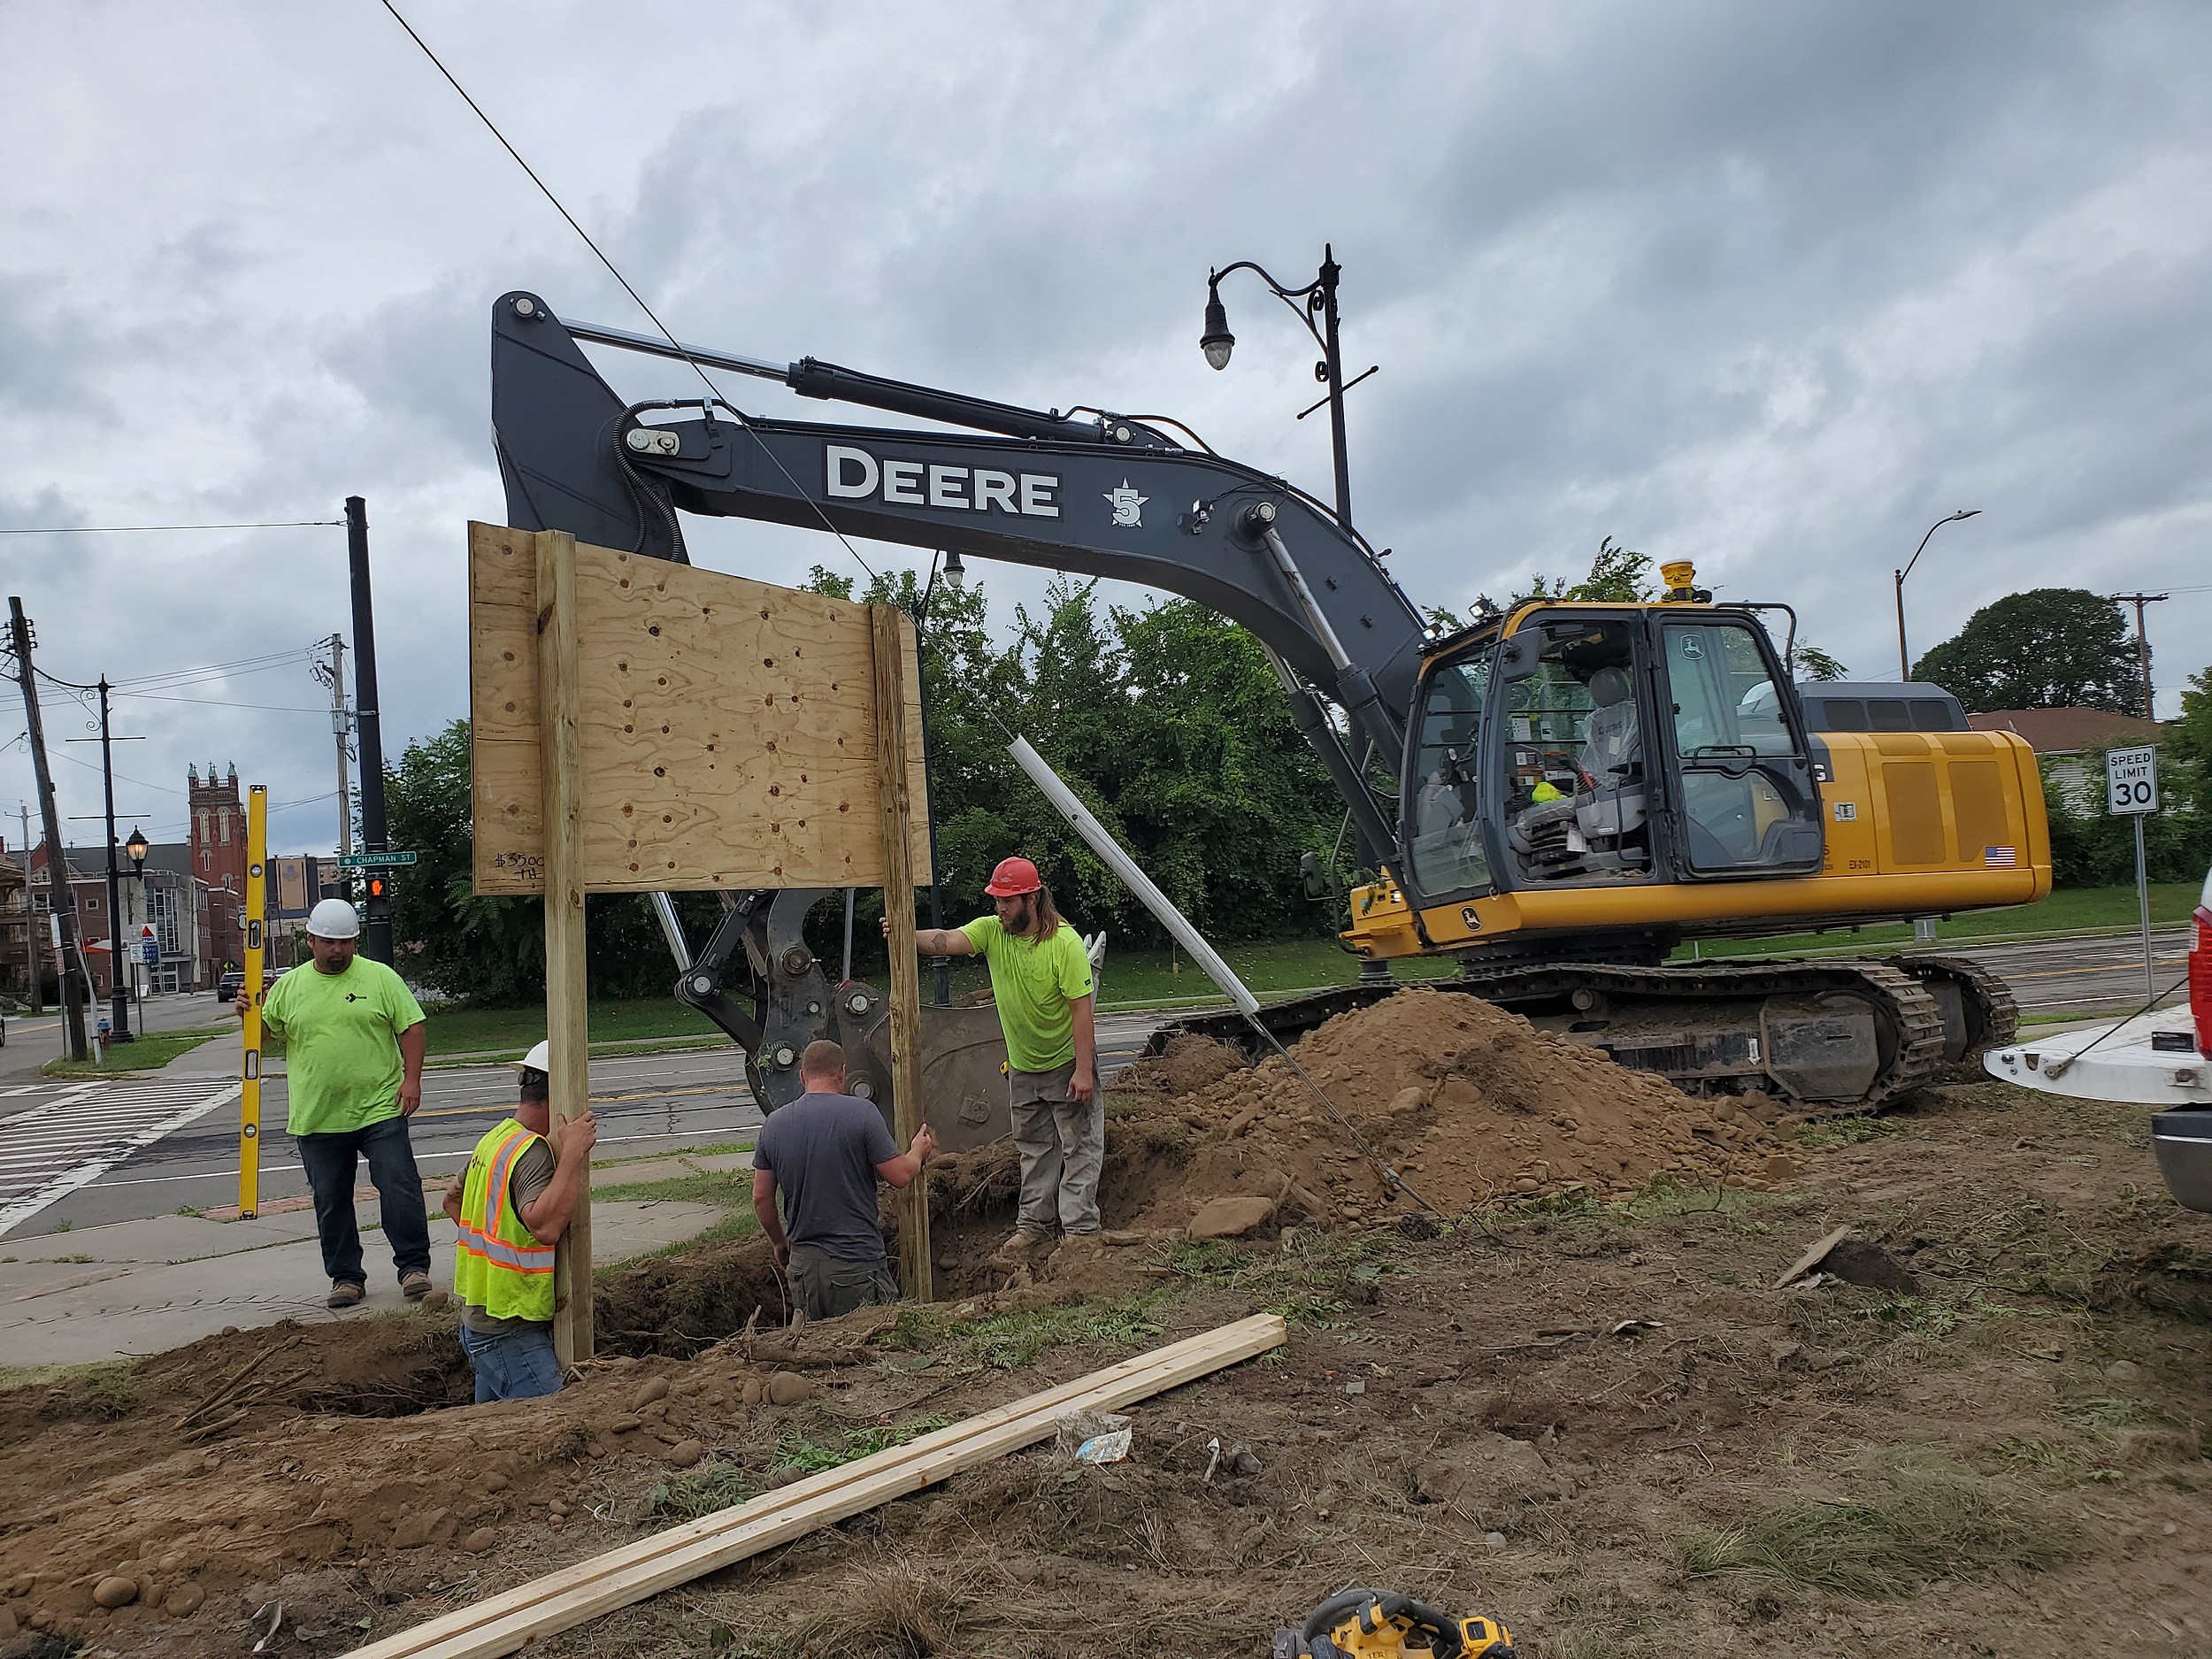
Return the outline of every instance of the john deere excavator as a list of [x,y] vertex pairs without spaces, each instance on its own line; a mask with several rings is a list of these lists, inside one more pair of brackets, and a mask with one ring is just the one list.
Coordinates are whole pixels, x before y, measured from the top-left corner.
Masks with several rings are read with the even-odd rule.
[[[1667,961],[1680,942],[1923,918],[2037,900],[2050,889],[2050,847],[2035,758],[2016,735],[1969,731],[1954,699],[1928,692],[1889,731],[1813,731],[1787,670],[1796,620],[1786,606],[1714,602],[1686,563],[1664,567],[1667,592],[1654,603],[1532,603],[1439,638],[1357,532],[1297,487],[1214,453],[1162,418],[1030,410],[868,375],[810,358],[783,365],[562,319],[536,295],[510,292],[493,307],[493,418],[511,526],[684,562],[683,513],[740,517],[1141,584],[1202,601],[1250,631],[1268,651],[1297,725],[1341,795],[1375,879],[1351,892],[1346,943],[1367,961],[1451,954],[1463,972],[1441,985],[1502,1004],[1693,1092],[1766,1094],[1803,1112],[1868,1109],[2012,1034],[2016,1010],[2001,983],[1968,962],[1924,955],[1876,961]],[[766,1109],[796,1094],[795,1054],[815,1035],[842,1039],[870,1090],[888,1101],[881,995],[864,984],[830,985],[801,927],[819,891],[725,894],[723,925],[694,958],[664,902],[682,996],[744,1046]],[[580,340],[779,382],[795,391],[957,428],[888,428],[763,419],[710,397],[626,403],[582,353]],[[1391,987],[1375,975],[1356,987],[1268,1007],[1263,1018],[1285,1039]],[[929,1010],[925,1056],[986,1041],[956,1010]],[[1779,651],[1762,618],[1788,618]]]

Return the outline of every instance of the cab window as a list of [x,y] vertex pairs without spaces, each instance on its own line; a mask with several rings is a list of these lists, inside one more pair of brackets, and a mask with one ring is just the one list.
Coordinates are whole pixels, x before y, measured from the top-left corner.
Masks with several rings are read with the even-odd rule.
[[1478,749],[1481,718],[1492,666],[1486,656],[1437,669],[1429,678],[1422,702],[1413,776],[1409,784],[1408,852],[1414,886],[1425,896],[1435,900],[1492,887],[1492,879],[1482,834]]
[[1524,881],[1621,880],[1643,875],[1649,864],[1643,735],[1635,685],[1633,641],[1629,626],[1618,621],[1547,621],[1530,638],[1539,648],[1531,672],[1512,681],[1504,711],[1504,837]]

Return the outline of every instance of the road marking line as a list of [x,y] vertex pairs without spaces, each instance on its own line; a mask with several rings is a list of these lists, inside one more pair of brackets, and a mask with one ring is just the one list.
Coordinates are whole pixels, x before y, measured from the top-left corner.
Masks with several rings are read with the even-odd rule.
[[[188,1102],[180,1102],[165,1116],[149,1120],[127,1110],[142,1102],[135,1100],[118,1101],[131,1121],[111,1126],[119,1131],[98,1150],[52,1172],[42,1185],[0,1205],[0,1237],[68,1194],[93,1181],[145,1147],[239,1097],[242,1086],[234,1082]],[[0,1125],[0,1145],[8,1144],[8,1130],[25,1118],[44,1114],[49,1109],[42,1106]]]

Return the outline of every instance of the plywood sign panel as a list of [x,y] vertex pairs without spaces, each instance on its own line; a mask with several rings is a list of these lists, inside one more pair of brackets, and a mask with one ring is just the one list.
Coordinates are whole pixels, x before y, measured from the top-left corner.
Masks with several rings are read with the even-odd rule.
[[[884,885],[869,618],[864,605],[579,543],[575,554],[582,732],[586,887],[596,892]],[[534,533],[473,523],[469,533],[475,891],[491,895],[541,892],[543,849],[536,674],[537,599]],[[918,664],[910,623],[902,617],[910,782],[916,805],[910,864],[918,884],[929,881]]]

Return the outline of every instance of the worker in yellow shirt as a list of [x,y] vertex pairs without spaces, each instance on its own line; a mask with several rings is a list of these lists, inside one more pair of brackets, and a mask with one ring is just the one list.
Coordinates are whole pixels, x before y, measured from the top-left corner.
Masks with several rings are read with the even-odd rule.
[[459,1338],[474,1367],[477,1402],[553,1394],[562,1386],[550,1330],[555,1310],[555,1247],[584,1192],[596,1126],[588,1110],[566,1122],[557,1158],[545,1138],[549,1129],[549,1048],[542,1041],[512,1068],[521,1074],[516,1111],[481,1137],[465,1171],[452,1179],[442,1204],[458,1228],[453,1288],[464,1305]]
[[1079,1246],[1095,1246],[1101,1225],[1098,1193],[1104,1156],[1103,1105],[1097,1088],[1092,963],[1079,933],[1061,918],[1034,863],[1012,856],[998,864],[984,891],[995,901],[995,912],[953,930],[918,929],[917,948],[923,956],[984,955],[1009,1055],[1011,1116],[1021,1169],[1018,1227],[1000,1252],[1009,1261],[1031,1257],[1052,1247],[1056,1232]]

